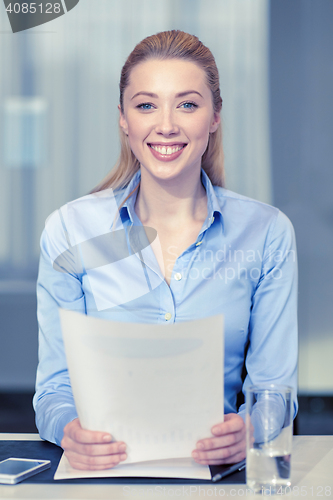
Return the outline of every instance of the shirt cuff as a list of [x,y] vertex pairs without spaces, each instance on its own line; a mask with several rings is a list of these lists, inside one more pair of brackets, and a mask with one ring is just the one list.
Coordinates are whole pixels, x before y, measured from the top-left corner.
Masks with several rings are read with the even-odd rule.
[[239,407],[238,414],[239,415],[240,415],[244,421],[245,424],[246,418],[246,406],[247,405],[243,404]]
[[62,414],[58,420],[57,424],[56,424],[54,436],[55,436],[55,443],[59,446],[61,447],[61,442],[63,438],[64,432],[64,428],[68,423],[72,421],[76,418],[78,418],[78,414],[74,408],[69,410],[68,410]]

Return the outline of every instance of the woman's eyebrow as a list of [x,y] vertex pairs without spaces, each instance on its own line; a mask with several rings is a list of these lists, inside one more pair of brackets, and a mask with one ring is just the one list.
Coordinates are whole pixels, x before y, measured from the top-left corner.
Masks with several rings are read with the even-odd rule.
[[[132,100],[136,97],[140,95],[143,95],[154,98],[158,98],[158,95],[154,93],[142,91],[141,91],[137,93],[130,99]],[[202,96],[198,91],[192,90],[188,90],[190,91],[186,91],[179,93],[176,94],[175,98],[183,97],[189,94],[194,94],[192,93],[199,95],[201,98]]]
[[176,94],[176,97],[183,97],[189,94],[194,94],[192,93],[199,95],[200,97],[204,97],[197,91],[193,90],[188,90],[190,91],[187,91]]

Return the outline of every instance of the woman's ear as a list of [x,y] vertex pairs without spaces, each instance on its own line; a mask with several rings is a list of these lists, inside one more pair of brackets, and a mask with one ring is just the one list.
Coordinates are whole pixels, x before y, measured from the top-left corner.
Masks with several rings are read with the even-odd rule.
[[214,133],[217,129],[221,121],[220,113],[214,113],[214,118],[211,124],[209,133]]
[[127,122],[123,113],[122,113],[120,105],[118,105],[119,113],[119,124],[125,134],[128,135],[128,127]]

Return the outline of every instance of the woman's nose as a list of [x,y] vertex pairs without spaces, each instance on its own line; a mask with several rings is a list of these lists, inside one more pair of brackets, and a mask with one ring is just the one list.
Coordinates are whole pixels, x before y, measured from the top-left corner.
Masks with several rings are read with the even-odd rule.
[[156,132],[164,135],[168,135],[175,134],[179,132],[179,127],[176,122],[176,117],[175,117],[173,112],[168,110],[167,110],[160,113],[156,125],[155,130]]

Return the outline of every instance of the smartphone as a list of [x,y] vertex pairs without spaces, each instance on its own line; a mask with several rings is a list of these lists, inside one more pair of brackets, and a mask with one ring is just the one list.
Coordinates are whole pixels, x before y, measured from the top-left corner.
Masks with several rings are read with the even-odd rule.
[[0,484],[15,484],[29,477],[46,469],[50,468],[51,464],[50,460],[39,460],[31,459],[13,458],[9,458],[0,462]]

